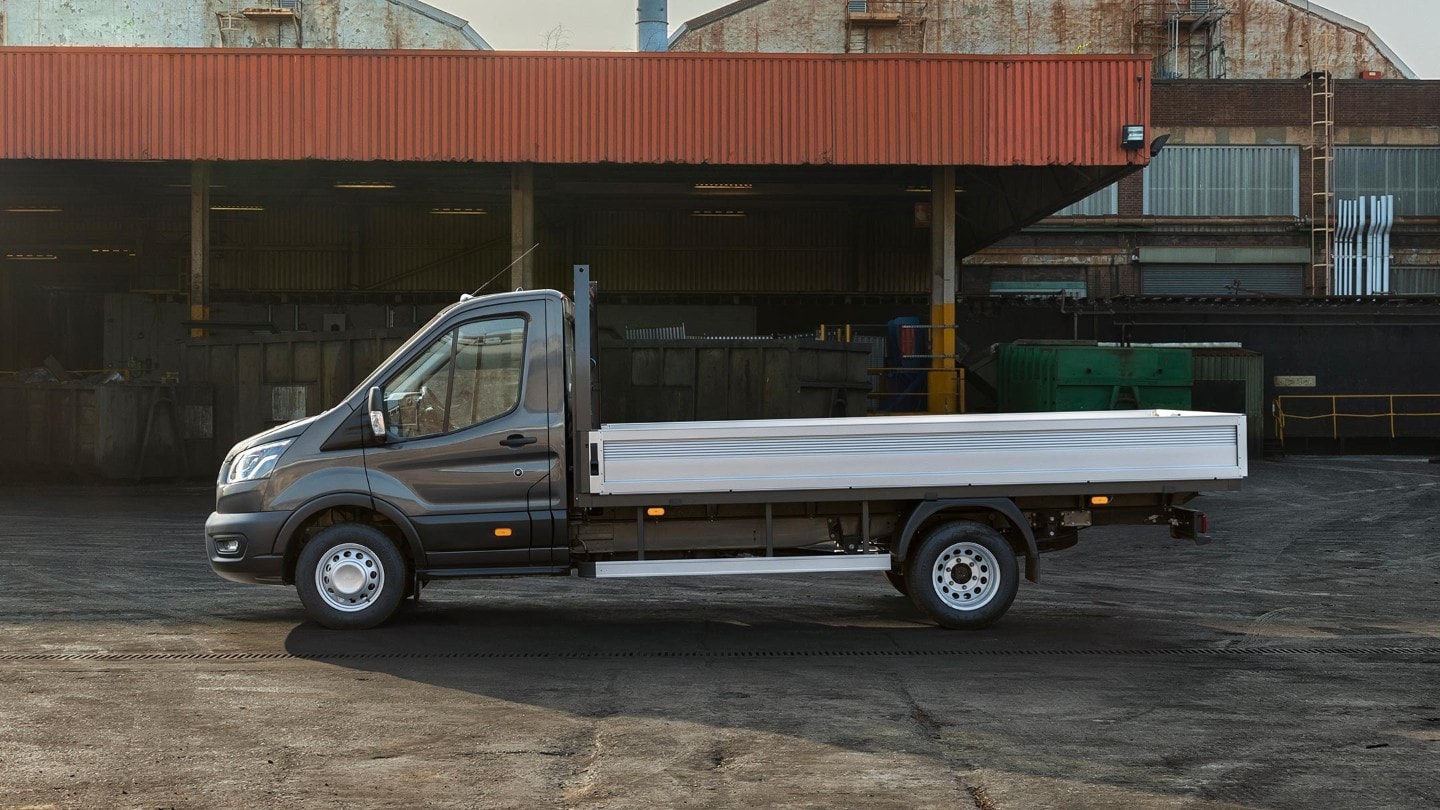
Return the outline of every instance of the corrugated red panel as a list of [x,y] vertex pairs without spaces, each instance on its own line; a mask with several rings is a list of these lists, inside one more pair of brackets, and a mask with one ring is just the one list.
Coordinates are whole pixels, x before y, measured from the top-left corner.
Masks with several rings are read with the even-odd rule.
[[425,161],[773,165],[1117,165],[1145,162],[1145,155],[1120,149],[1121,125],[1149,123],[1148,61],[1128,56],[1008,56],[735,54],[637,54],[373,51],[248,51],[205,49],[0,48],[0,158]]

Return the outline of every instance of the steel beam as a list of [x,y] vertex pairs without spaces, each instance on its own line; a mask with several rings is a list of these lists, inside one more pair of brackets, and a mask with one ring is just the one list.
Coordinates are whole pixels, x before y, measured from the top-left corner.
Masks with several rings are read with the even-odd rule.
[[[210,210],[210,188],[211,166],[208,161],[196,161],[191,164],[190,199],[190,247],[189,300],[190,321],[201,322],[210,320],[209,296]],[[202,337],[206,335],[206,328],[194,326],[191,330],[191,337]]]
[[535,233],[534,165],[526,163],[512,165],[511,194],[511,258],[515,263],[511,270],[510,289],[535,289],[535,253],[526,254],[536,244]]
[[936,167],[932,173],[931,260],[931,325],[943,327],[930,330],[931,373],[928,382],[928,410],[932,413],[954,413],[958,412],[956,366],[955,305],[958,286],[958,262],[956,250],[956,170],[953,166]]

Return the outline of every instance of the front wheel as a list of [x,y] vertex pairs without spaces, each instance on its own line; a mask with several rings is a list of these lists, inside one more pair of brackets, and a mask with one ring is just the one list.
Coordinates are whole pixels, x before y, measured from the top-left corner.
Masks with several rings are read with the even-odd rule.
[[1005,539],[994,528],[968,520],[940,524],[931,530],[910,554],[906,564],[906,576],[911,598],[915,605],[942,626],[953,629],[978,629],[996,622],[1008,610],[1018,590],[1018,565],[1015,554]]
[[363,629],[377,626],[392,616],[405,596],[408,580],[405,559],[391,539],[373,526],[361,524],[339,524],[320,531],[301,551],[297,561],[295,578],[298,594],[308,614],[321,625],[334,629]]

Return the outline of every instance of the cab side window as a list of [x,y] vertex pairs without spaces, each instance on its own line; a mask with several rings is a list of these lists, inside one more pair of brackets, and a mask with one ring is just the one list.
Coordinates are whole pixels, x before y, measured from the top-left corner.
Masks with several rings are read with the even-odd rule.
[[396,375],[386,386],[385,394],[390,434],[396,438],[403,439],[445,434],[473,426],[509,413],[518,404],[523,373],[526,321],[520,318],[500,318],[465,324],[444,334]]

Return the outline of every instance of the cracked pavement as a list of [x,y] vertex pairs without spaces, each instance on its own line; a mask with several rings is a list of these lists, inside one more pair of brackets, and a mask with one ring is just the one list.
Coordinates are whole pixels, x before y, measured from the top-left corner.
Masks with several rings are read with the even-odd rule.
[[1042,584],[1024,583],[1010,615],[988,630],[964,634],[931,627],[878,574],[653,580],[518,579],[436,584],[387,626],[360,633],[331,632],[306,621],[292,589],[229,584],[210,573],[199,539],[212,496],[208,487],[5,487],[0,501],[0,807],[318,807],[341,803],[370,807],[975,807],[1431,807],[1440,804],[1440,468],[1421,459],[1296,457],[1256,463],[1243,491],[1203,497],[1215,541],[1201,548],[1140,528],[1090,529],[1075,548],[1044,557]]

